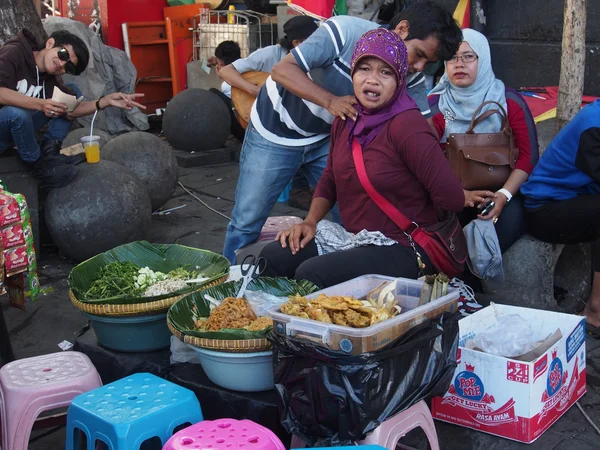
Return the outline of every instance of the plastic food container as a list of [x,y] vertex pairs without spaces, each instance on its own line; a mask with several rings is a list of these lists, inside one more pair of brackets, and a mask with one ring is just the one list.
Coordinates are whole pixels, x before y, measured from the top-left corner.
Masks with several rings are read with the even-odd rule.
[[147,316],[125,317],[100,316],[82,312],[91,322],[99,343],[103,346],[117,351],[126,352],[141,352],[161,350],[170,346],[171,333],[167,325],[166,318],[166,313]]
[[369,327],[363,328],[355,328],[326,323],[302,318],[281,313],[279,307],[272,308],[269,312],[274,321],[274,329],[276,333],[303,339],[310,340],[333,350],[340,350],[349,354],[358,354],[378,350],[387,346],[415,326],[430,318],[436,317],[445,312],[456,312],[459,296],[459,290],[449,286],[447,295],[418,308],[419,297],[423,286],[423,281],[377,275],[365,275],[319,291],[307,296],[308,300],[314,299],[321,294],[329,296],[352,296],[357,299],[361,299],[384,282],[389,282],[397,280],[396,288],[394,294],[403,312],[399,315]]
[[218,386],[235,391],[254,392],[272,390],[275,386],[273,372],[272,351],[245,353],[237,353],[221,352],[190,346],[198,355],[203,369],[209,379]]

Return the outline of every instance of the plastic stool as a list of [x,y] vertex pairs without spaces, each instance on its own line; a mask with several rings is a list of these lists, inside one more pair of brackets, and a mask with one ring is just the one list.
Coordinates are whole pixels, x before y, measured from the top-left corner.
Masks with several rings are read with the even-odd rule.
[[326,450],[334,448],[334,449],[343,450],[354,450],[358,449],[367,450],[386,450],[385,448],[378,445],[358,445],[356,446],[332,447],[322,448],[311,448],[311,450]]
[[302,223],[303,220],[301,218],[293,216],[277,216],[273,217],[269,217],[262,228],[258,241],[273,240],[276,236],[279,231],[286,230],[292,226],[296,224]]
[[285,450],[285,447],[273,432],[266,428],[249,420],[220,419],[212,421],[203,421],[178,432],[164,445],[163,450],[190,450],[195,449],[226,450],[242,448],[246,450]]
[[201,421],[203,418],[199,402],[193,392],[184,388],[148,373],[137,373],[75,398],[69,407],[67,419],[67,441],[66,450],[79,450],[80,431],[86,435],[88,450],[95,450],[97,441],[103,442],[111,450],[138,450],[145,441],[159,438],[162,446],[170,438],[176,427]]
[[[439,443],[434,423],[429,409],[424,401],[421,401],[416,404],[385,421],[363,440],[358,443],[366,446],[378,445],[390,450],[395,450],[400,439],[405,436],[408,432],[418,427],[423,429],[429,442],[429,446],[431,450],[439,450]],[[302,440],[295,436],[292,437],[291,448],[304,448],[305,446]]]
[[103,384],[94,366],[86,355],[78,352],[68,351],[17,360],[3,366],[0,370],[0,414],[2,422],[2,448],[9,450],[27,450],[32,427],[41,412],[68,406],[77,395],[97,388]]

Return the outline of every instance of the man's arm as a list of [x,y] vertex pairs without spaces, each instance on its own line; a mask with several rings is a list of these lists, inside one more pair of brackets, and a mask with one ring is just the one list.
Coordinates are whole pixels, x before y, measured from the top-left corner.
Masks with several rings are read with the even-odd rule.
[[4,87],[0,87],[0,105],[11,106],[34,111],[41,111],[49,117],[53,115],[57,116],[65,113],[68,105],[48,99],[44,100],[30,97],[8,88]]
[[260,91],[260,87],[245,80],[240,72],[238,72],[234,66],[231,64],[224,67],[219,71],[218,75],[220,78],[231,86],[242,90],[256,97]]
[[290,53],[273,67],[272,77],[275,82],[281,85],[294,94],[304,99],[320,106],[326,109],[335,117],[339,117],[344,120],[348,117],[355,121],[357,115],[357,111],[352,105],[356,103],[354,96],[337,97],[321,87],[310,79],[307,74],[298,65],[294,57]]
[[[146,107],[140,103],[134,102],[135,98],[143,97],[145,94],[133,94],[113,93],[102,97],[98,102],[101,110],[106,108],[112,106],[122,109],[130,110],[135,106],[141,109],[146,109]],[[71,112],[67,114],[68,119],[72,119],[93,114],[97,110],[96,101],[85,101],[87,102],[82,102]]]

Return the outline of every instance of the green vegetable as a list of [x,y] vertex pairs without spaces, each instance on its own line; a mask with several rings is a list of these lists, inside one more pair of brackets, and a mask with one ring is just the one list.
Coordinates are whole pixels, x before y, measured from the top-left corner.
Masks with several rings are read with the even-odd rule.
[[130,262],[111,262],[100,269],[98,273],[94,278],[90,287],[84,294],[84,299],[99,299],[119,296],[132,297],[141,294],[141,290],[134,285],[138,275],[139,267]]
[[170,271],[167,275],[168,279],[181,280],[195,279],[198,275],[198,272],[186,270],[184,267],[179,267],[175,269]]

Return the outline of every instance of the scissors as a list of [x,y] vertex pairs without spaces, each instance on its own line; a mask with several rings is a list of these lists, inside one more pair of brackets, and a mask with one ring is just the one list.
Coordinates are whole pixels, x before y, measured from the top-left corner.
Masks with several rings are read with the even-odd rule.
[[257,278],[263,273],[266,268],[267,264],[267,260],[262,257],[257,258],[253,255],[249,255],[245,257],[240,266],[240,269],[243,277],[243,281],[240,289],[237,294],[238,298],[242,297],[246,290],[249,284],[252,280]]

